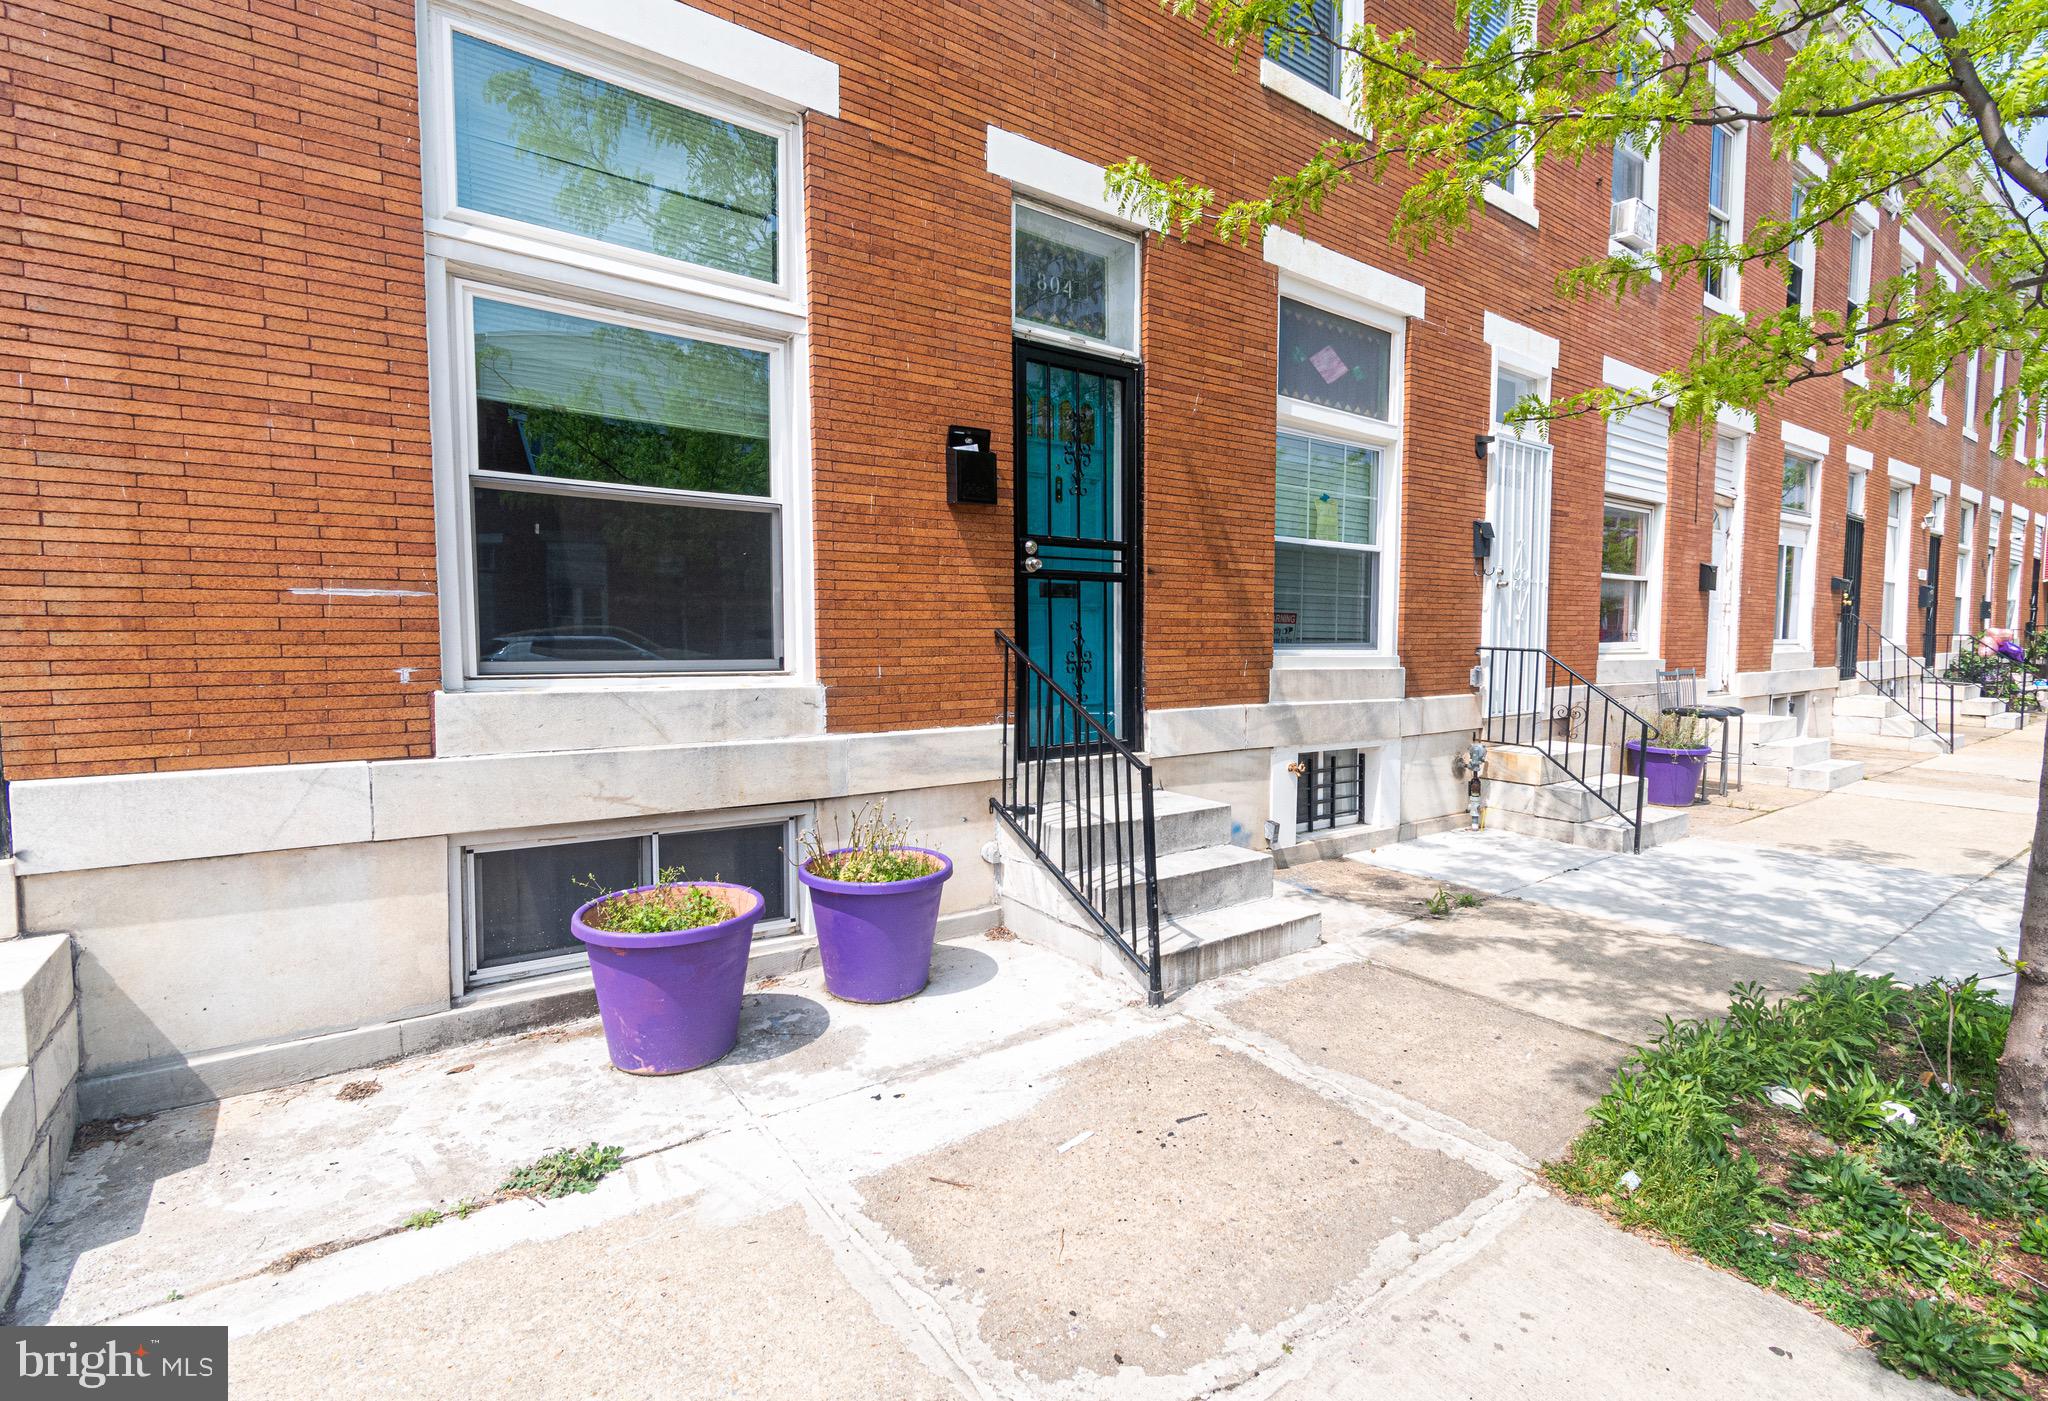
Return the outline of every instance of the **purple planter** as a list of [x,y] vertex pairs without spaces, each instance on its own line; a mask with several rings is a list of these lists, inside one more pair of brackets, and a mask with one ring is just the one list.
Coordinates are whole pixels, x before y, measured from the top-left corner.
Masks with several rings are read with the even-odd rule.
[[585,917],[595,906],[625,891],[587,902],[572,915],[572,933],[586,945],[610,1059],[619,1070],[641,1075],[668,1075],[699,1068],[724,1056],[736,1043],[751,936],[764,907],[764,896],[749,887],[717,882],[687,882],[736,894],[742,913],[719,923],[687,930],[648,934],[612,932],[590,928]]
[[798,878],[811,891],[811,904],[827,991],[841,1000],[863,1003],[884,1003],[905,999],[922,991],[928,981],[942,887],[954,869],[945,854],[920,847],[901,848],[936,858],[940,867],[929,874],[904,881],[881,883],[843,882],[813,875],[806,864],[798,866]]
[[1628,740],[1624,746],[1635,756],[1637,772],[1645,782],[1647,801],[1655,806],[1690,807],[1699,791],[1701,775],[1712,750],[1710,746],[1680,749],[1649,746],[1646,753],[1638,740]]

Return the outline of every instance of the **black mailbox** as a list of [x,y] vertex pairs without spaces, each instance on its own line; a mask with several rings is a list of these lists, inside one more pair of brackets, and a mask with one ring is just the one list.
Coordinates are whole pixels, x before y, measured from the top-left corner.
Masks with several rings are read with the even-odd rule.
[[1704,593],[1714,592],[1718,586],[1718,566],[1711,563],[1700,563],[1699,568],[1699,590]]
[[991,434],[987,429],[949,426],[946,454],[949,502],[956,504],[995,504],[997,500],[997,461],[991,447]]
[[1917,591],[1917,607],[1924,611],[1931,608],[1934,603],[1934,591],[1932,586],[1927,584],[1920,584]]

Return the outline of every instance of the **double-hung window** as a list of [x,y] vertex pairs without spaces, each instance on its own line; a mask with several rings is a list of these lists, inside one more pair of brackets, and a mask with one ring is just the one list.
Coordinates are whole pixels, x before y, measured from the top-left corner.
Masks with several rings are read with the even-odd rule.
[[[1710,142],[1707,199],[1707,243],[1711,251],[1726,248],[1738,239],[1739,208],[1743,135],[1740,127],[1717,125],[1710,129]],[[1710,251],[1701,271],[1705,295],[1718,303],[1734,303],[1737,270],[1731,262]]]
[[2002,419],[2005,372],[2005,355],[2002,349],[1994,349],[1991,353],[1992,368],[1991,399],[1988,411],[1988,445],[1994,454],[2001,451],[2000,434]]
[[1599,640],[1602,644],[1632,646],[1643,642],[1651,595],[1654,512],[1650,507],[1608,500],[1603,507]]
[[2025,523],[2016,519],[2010,530],[2005,586],[2005,627],[2009,630],[2018,630],[2021,624],[2022,567],[2025,555],[2028,528]]
[[[1488,186],[1507,198],[1505,202],[1525,218],[1533,218],[1534,161],[1518,128],[1491,117],[1475,122],[1468,144],[1471,155],[1486,164]],[[1500,63],[1520,64],[1520,58],[1511,56],[1533,42],[1535,13],[1528,0],[1473,0],[1468,15],[1468,62],[1481,65],[1495,62],[1488,54],[1496,44],[1502,44]]]
[[1811,543],[1818,470],[1817,462],[1795,453],[1786,454],[1781,489],[1780,529],[1777,566],[1774,640],[1782,644],[1803,645],[1809,641],[1811,617]]
[[[1948,367],[1945,363],[1936,373],[1929,389],[1929,417],[1937,423],[1946,424],[1945,393]],[[1936,264],[1936,273],[1943,290],[1952,296],[1958,289],[1957,278],[1946,266]]]
[[1975,503],[1965,501],[1960,505],[1956,541],[1956,567],[1953,609],[1952,631],[1959,635],[1972,633],[1974,629],[1971,611],[1974,577],[1974,543],[1978,509]]
[[1398,443],[1396,375],[1402,335],[1396,323],[1380,326],[1289,297],[1280,302],[1273,635],[1276,647],[1381,652],[1389,647],[1388,573],[1382,566],[1390,485]]
[[1973,347],[1967,359],[1963,389],[1963,417],[1962,432],[1965,437],[1974,440],[1980,436],[1977,424],[1979,381],[1981,369],[1981,349]]
[[[1787,246],[1786,307],[1805,315],[1811,312],[1813,289],[1813,238],[1808,232],[1796,238]],[[1788,213],[1788,223],[1795,227],[1805,217],[1806,191],[1803,184],[1795,182],[1792,188]]]
[[1856,342],[1868,313],[1871,284],[1874,228],[1859,219],[1852,222],[1850,233],[1844,326],[1850,353],[1858,361],[1848,369],[1851,376],[1861,381],[1864,377]]
[[434,15],[425,72],[429,252],[446,340],[438,346],[437,455],[444,465],[443,560],[451,678],[483,679],[784,672],[801,662],[799,490],[791,339],[801,329],[800,281],[793,268],[797,123],[688,86],[604,49],[450,13]]

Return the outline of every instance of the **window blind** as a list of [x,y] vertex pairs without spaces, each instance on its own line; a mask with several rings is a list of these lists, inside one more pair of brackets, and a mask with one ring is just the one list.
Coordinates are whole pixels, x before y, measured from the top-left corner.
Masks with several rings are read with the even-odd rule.
[[1644,406],[1608,421],[1607,429],[1606,480],[1608,492],[1629,499],[1662,503],[1668,496],[1668,462],[1669,412],[1662,407]]

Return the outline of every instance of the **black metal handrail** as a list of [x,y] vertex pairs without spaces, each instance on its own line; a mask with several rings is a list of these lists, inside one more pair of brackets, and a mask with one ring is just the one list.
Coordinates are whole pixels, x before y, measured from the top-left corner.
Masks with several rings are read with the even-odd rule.
[[992,810],[1146,979],[1149,1001],[1156,1006],[1164,1000],[1160,955],[1154,784],[1152,768],[1001,630],[994,633],[1003,657],[1003,730],[999,796],[991,799]]
[[1952,752],[1956,747],[1957,686],[1937,674],[1850,609],[1843,612],[1857,630],[1856,675]]
[[[1631,852],[1641,851],[1646,783],[1644,763],[1654,728],[1650,721],[1540,647],[1479,647],[1483,737],[1486,743],[1531,747],[1629,826]],[[1611,752],[1619,759],[1631,738],[1639,744],[1638,778],[1632,810],[1616,802],[1605,783],[1607,755]]]
[[2028,714],[2040,706],[2041,698],[2035,683],[2040,679],[2040,671],[2024,643],[2020,644],[2022,655],[2016,659],[1985,644],[1982,638],[1967,634],[1955,634],[1951,640],[1961,646],[1951,653],[1951,670],[1963,651],[1982,658],[1988,673],[1973,682],[1957,677],[1944,678],[1956,683],[1977,685],[1981,694],[2001,701],[2009,711],[2018,715],[2020,727],[2025,728]]

